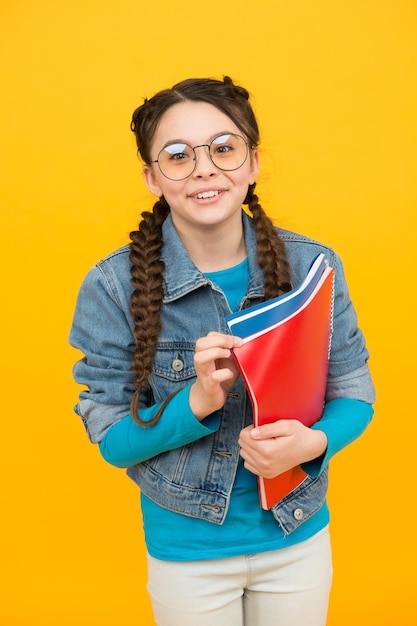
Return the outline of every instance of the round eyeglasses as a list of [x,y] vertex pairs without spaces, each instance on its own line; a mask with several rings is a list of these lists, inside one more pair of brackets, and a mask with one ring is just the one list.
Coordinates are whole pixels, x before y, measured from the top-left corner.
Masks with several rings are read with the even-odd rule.
[[207,147],[211,161],[219,169],[225,171],[231,171],[236,170],[242,166],[247,159],[249,150],[249,145],[242,136],[236,134],[226,133],[216,137],[208,144],[202,144],[193,147],[185,143],[179,142],[171,143],[161,149],[156,160],[151,162],[157,163],[161,172],[166,178],[176,181],[184,180],[192,174],[196,168],[197,162],[196,148]]

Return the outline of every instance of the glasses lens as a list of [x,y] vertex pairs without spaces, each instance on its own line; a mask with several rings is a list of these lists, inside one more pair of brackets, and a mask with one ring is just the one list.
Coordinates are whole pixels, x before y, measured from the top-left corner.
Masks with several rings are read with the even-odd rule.
[[227,171],[229,171],[237,169],[243,165],[247,158],[248,152],[248,146],[245,140],[240,135],[230,134],[224,134],[215,138],[210,145],[210,155],[213,163],[220,169]]
[[181,180],[187,178],[192,172],[195,165],[195,158],[193,148],[185,143],[176,143],[165,146],[158,155],[158,162],[161,172],[168,178],[175,180]]

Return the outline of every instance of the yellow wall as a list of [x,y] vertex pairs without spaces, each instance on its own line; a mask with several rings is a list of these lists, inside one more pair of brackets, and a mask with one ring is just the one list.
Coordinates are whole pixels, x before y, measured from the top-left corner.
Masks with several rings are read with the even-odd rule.
[[252,91],[263,134],[260,191],[266,209],[282,224],[334,245],[344,259],[351,290],[372,355],[372,368],[378,391],[375,420],[365,437],[334,459],[330,494],[335,571],[329,626],[415,624],[416,509],[412,475],[416,453],[415,368],[417,349],[415,337],[416,204],[416,5],[414,0],[258,0],[250,4],[237,0],[186,1],[80,0],[3,0],[0,10],[1,160],[1,351],[2,411],[1,446],[0,623],[6,625],[78,626],[152,625],[145,585],[144,550],[136,487],[122,473],[106,465],[88,442],[72,407],[78,394],[69,370],[77,355],[66,344],[77,288],[90,265],[123,243],[149,199],[142,183],[129,126],[131,111],[148,95],[185,77],[231,75]]

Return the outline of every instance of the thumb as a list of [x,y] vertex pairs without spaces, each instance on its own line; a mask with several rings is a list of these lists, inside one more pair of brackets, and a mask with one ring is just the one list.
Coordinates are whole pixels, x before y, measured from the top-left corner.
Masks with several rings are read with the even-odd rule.
[[272,438],[289,435],[291,430],[290,428],[292,420],[278,420],[275,422],[256,427],[251,430],[250,434],[253,439],[260,440],[270,439]]

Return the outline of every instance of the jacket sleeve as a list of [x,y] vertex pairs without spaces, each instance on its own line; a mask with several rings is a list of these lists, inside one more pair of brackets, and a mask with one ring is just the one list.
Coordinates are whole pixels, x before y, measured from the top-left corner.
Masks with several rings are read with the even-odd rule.
[[73,375],[76,382],[84,386],[79,395],[79,401],[73,409],[82,419],[91,442],[96,443],[100,441],[109,427],[129,413],[130,400],[135,390],[134,379],[132,372],[132,358],[134,347],[134,338],[132,329],[123,306],[122,295],[114,287],[108,275],[97,264],[87,275],[82,284],[78,296],[70,336],[71,345],[80,350],[83,356],[74,366]]
[[359,327],[356,313],[350,297],[342,262],[336,254],[332,252],[333,258],[329,261],[336,267],[334,293],[333,330],[331,345],[326,401],[330,401],[337,398],[352,398],[371,404],[375,403],[375,391],[368,364],[369,355],[363,334]]

